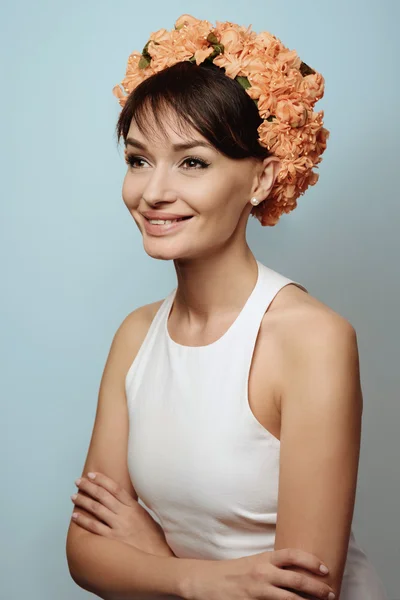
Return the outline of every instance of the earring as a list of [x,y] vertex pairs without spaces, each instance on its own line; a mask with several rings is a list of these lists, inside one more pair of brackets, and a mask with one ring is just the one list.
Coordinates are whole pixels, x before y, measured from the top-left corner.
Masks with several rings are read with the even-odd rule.
[[259,204],[260,202],[257,198],[253,197],[250,202],[255,206]]

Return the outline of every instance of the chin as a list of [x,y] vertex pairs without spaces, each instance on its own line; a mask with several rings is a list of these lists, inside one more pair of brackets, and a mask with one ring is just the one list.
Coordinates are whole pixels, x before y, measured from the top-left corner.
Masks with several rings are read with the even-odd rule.
[[169,260],[174,260],[182,258],[182,254],[178,251],[178,252],[172,248],[157,248],[153,245],[144,243],[144,249],[147,255],[155,259],[168,261]]

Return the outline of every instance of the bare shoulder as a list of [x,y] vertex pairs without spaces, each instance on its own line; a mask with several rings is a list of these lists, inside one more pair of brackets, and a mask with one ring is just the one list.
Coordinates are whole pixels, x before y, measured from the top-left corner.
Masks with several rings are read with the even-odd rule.
[[293,370],[294,362],[298,362],[299,357],[314,353],[318,354],[328,343],[331,347],[339,347],[348,342],[353,344],[357,336],[352,325],[347,319],[319,300],[292,283],[281,289],[274,299],[264,317],[261,329],[263,338],[273,340],[274,356],[277,375],[278,394],[280,398],[278,402],[279,408],[285,388],[285,381],[290,380]]
[[321,328],[336,330],[340,333],[354,329],[350,322],[344,317],[327,305],[292,283],[291,285],[284,286],[276,296],[270,308],[270,312],[273,316],[284,339],[288,341],[298,336],[306,341],[311,336],[321,333]]
[[157,312],[164,300],[164,299],[143,305],[135,309],[126,316],[120,325],[114,337],[118,338],[120,347],[121,367],[126,373],[130,365],[137,353],[147,334],[149,328]]
[[141,325],[145,326],[151,322],[164,300],[164,299],[147,304],[143,305],[135,309],[127,315],[123,321],[120,326],[124,331],[128,330],[133,327],[137,328],[137,327]]
[[280,342],[286,354],[290,356],[292,352],[305,347],[310,344],[326,339],[327,335],[332,342],[335,338],[340,338],[347,335],[355,335],[354,327],[346,318],[310,294],[305,292],[294,284],[284,287],[277,295],[271,307],[271,316]]

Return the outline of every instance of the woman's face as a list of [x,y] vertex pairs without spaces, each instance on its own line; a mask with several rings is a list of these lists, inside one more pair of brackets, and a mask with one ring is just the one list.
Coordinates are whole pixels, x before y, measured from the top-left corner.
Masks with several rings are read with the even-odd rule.
[[[223,156],[202,136],[195,130],[181,135],[175,132],[176,128],[166,127],[168,134],[166,140],[161,134],[149,140],[142,136],[132,119],[126,142],[127,172],[123,183],[122,194],[123,200],[142,234],[145,252],[152,257],[166,260],[199,258],[212,254],[228,242],[243,244],[248,216],[252,207],[250,200],[256,172],[256,161],[252,159],[233,159]],[[167,231],[167,226],[155,225],[157,234],[147,228],[143,211],[192,217]],[[176,148],[177,144],[194,144],[191,148]]]

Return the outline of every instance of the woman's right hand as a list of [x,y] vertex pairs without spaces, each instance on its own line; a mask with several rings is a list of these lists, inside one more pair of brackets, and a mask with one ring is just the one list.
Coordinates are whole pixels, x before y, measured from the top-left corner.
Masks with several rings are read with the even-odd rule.
[[315,575],[324,576],[320,569],[322,561],[315,556],[302,550],[289,548],[265,552],[237,559],[210,561],[199,561],[191,574],[185,582],[184,597],[188,600],[296,600],[305,597],[297,595],[296,591],[304,593],[321,600],[327,600],[332,588],[322,580],[318,582],[313,578],[290,570],[290,566],[306,569]]

